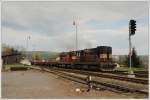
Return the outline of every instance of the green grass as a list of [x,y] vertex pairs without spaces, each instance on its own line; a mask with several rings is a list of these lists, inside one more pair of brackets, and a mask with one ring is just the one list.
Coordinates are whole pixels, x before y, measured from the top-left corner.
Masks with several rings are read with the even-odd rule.
[[5,71],[6,69],[6,71],[11,69],[11,67],[29,67],[27,65],[19,64],[4,64],[3,67]]
[[[136,68],[138,67],[131,67],[133,71],[148,71],[148,68],[140,67]],[[115,70],[124,71],[130,71],[130,68],[128,67],[120,67]]]

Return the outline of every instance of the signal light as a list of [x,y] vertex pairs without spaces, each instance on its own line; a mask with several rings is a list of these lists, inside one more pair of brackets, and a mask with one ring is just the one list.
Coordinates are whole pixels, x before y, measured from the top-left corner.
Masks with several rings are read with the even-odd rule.
[[136,21],[134,20],[130,20],[129,25],[130,35],[134,35],[136,30]]

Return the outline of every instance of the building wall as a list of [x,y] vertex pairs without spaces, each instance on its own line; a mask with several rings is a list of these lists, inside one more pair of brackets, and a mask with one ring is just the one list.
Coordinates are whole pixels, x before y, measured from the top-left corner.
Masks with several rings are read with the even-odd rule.
[[8,64],[19,63],[21,59],[21,55],[15,55],[11,56],[8,56],[2,57],[3,64]]

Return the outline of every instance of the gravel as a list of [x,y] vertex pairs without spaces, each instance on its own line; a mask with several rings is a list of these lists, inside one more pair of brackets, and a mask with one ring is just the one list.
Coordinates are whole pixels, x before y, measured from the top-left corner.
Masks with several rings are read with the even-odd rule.
[[[86,92],[87,88],[85,85],[78,83],[65,79],[62,78],[50,73],[36,70],[31,69],[33,70],[21,71],[14,71],[2,72],[2,98],[17,99],[22,99],[20,98],[26,99],[24,98],[37,99],[50,99],[57,98],[55,99],[64,98],[69,99],[86,98],[84,99],[88,98],[97,99],[95,98],[104,99],[113,99],[118,98],[122,99],[133,98],[148,98],[143,96],[121,93],[123,94],[111,92],[106,90],[102,90],[98,91],[92,90],[90,92]],[[75,90],[79,89],[78,90],[78,91]]]

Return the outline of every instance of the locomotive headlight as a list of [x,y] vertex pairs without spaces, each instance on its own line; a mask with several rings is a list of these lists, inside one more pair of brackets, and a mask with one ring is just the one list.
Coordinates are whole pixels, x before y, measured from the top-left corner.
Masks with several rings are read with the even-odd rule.
[[100,54],[100,58],[107,58],[107,54]]
[[112,54],[109,54],[109,58],[112,58]]
[[56,61],[60,61],[60,57],[58,57],[57,56]]
[[72,56],[73,61],[74,60],[78,58],[76,56]]

